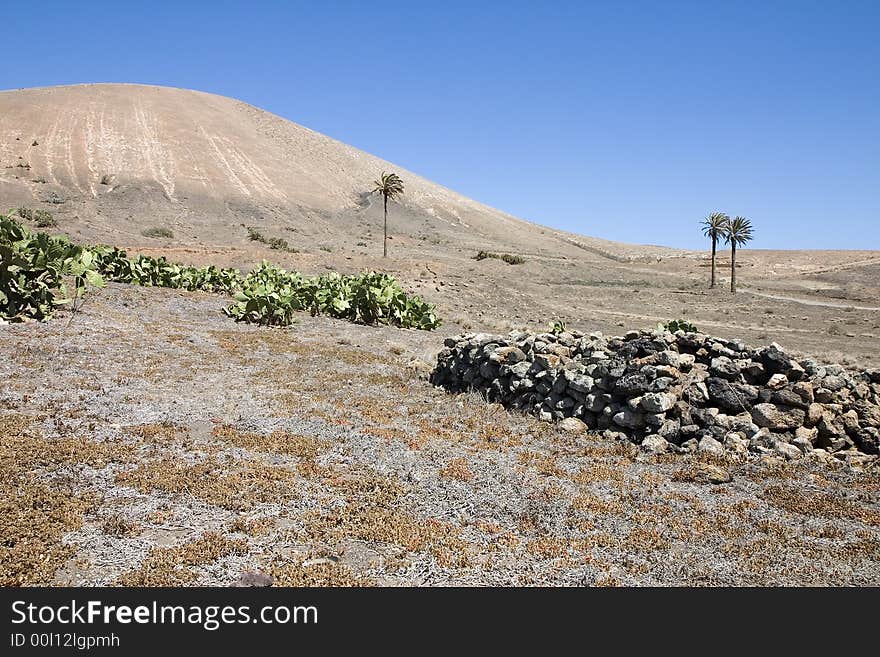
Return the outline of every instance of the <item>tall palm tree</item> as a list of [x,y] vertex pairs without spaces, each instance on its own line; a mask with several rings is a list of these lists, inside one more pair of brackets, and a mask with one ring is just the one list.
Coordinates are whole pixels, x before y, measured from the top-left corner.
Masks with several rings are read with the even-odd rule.
[[393,199],[404,193],[404,187],[403,182],[396,173],[386,173],[383,171],[380,178],[374,182],[374,188],[371,193],[382,194],[384,201],[384,228],[383,251],[383,257],[387,257],[387,208],[388,200]]
[[731,292],[736,293],[736,248],[747,243],[753,239],[753,228],[749,220],[739,215],[727,224],[724,233],[725,242],[731,244]]
[[716,249],[718,240],[724,236],[725,228],[730,220],[727,214],[720,212],[713,212],[706,218],[702,220],[701,224],[702,230],[704,235],[710,238],[711,242],[711,278],[710,287],[714,288],[716,284]]

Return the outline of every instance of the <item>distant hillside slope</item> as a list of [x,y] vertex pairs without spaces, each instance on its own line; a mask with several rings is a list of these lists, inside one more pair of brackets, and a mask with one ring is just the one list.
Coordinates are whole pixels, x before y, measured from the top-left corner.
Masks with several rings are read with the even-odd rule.
[[0,91],[0,204],[44,206],[65,219],[67,228],[91,237],[134,243],[144,228],[162,224],[174,230],[178,240],[232,246],[246,238],[240,224],[292,231],[302,240],[357,240],[381,227],[380,204],[365,194],[381,170],[396,170],[406,181],[406,195],[390,214],[391,231],[428,243],[496,246],[501,249],[618,259],[674,252],[656,247],[636,247],[569,234],[528,223],[465,197],[381,159],[242,102],[211,94],[172,88],[123,84],[97,84]]

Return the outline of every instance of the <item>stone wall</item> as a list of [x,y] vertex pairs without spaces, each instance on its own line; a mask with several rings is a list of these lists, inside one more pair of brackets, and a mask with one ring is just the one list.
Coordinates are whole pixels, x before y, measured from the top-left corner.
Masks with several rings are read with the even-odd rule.
[[478,390],[492,400],[550,421],[573,417],[611,437],[625,437],[651,451],[732,451],[743,455],[773,453],[792,460],[807,455],[819,458],[858,458],[865,454],[878,454],[880,439],[880,371],[857,371],[820,363],[810,358],[796,359],[775,343],[755,350],[737,340],[726,340],[698,333],[645,332],[631,331],[623,337],[606,337],[599,333],[511,333],[508,337],[486,334],[469,334],[446,339],[431,380],[450,391]]

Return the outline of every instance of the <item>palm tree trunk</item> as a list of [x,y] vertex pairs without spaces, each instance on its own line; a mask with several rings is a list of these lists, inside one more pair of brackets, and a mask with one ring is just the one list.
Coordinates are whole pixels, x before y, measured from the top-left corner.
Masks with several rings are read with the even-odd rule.
[[384,228],[383,251],[383,257],[387,257],[387,202],[388,198],[387,195],[383,195],[384,199]]
[[711,240],[711,280],[710,287],[713,288],[716,286],[716,245],[717,239],[714,235]]
[[736,248],[735,243],[731,242],[731,292],[734,293],[736,292]]

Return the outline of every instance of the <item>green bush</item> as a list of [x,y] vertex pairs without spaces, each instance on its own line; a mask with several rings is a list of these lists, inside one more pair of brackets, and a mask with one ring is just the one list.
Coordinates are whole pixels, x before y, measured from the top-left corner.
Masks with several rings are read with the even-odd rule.
[[480,261],[488,258],[491,259],[498,259],[512,265],[522,264],[526,261],[524,257],[517,255],[504,253],[500,254],[480,250],[474,258],[475,260]]
[[394,278],[386,274],[369,272],[356,276],[345,276],[335,272],[316,277],[304,277],[295,272],[290,272],[264,261],[261,266],[253,271],[245,278],[243,289],[235,297],[235,301],[224,312],[239,321],[270,325],[288,325],[293,322],[293,311],[306,310],[314,315],[321,314],[365,324],[389,324],[401,327],[429,330],[440,325],[434,306],[415,296],[408,296]]
[[47,228],[56,226],[57,222],[52,214],[46,210],[38,209],[34,209],[21,207],[10,211],[10,216],[17,216],[28,221],[34,222],[38,228]]
[[549,332],[555,335],[558,335],[566,331],[566,323],[562,320],[556,320],[549,325]]
[[[370,272],[350,277],[333,272],[316,277],[306,277],[265,262],[243,278],[240,270],[213,266],[194,267],[144,255],[130,258],[125,251],[109,246],[81,247],[62,236],[51,237],[45,233],[33,233],[13,218],[0,215],[0,317],[9,321],[19,321],[25,318],[47,320],[56,308],[81,296],[88,286],[104,287],[105,280],[138,285],[213,292],[234,296],[235,300],[224,312],[239,321],[284,326],[294,323],[294,312],[303,310],[365,324],[388,324],[401,327],[429,330],[441,325],[433,306],[416,296],[407,295],[396,280],[387,274]],[[73,282],[74,295],[68,295],[68,282]]]
[[153,227],[142,231],[142,235],[149,238],[163,238],[170,239],[174,237],[173,231],[165,227]]
[[95,250],[97,255],[98,269],[107,280],[150,287],[162,287],[194,291],[198,290],[217,293],[232,294],[241,288],[243,280],[241,273],[238,269],[226,268],[221,269],[213,265],[205,267],[195,267],[172,262],[163,257],[155,258],[143,255],[130,259],[124,251],[109,247],[97,247]]
[[674,319],[659,325],[659,328],[674,333],[680,330],[687,332],[695,333],[699,331],[694,324],[682,319]]
[[297,249],[290,247],[289,243],[282,238],[276,237],[267,237],[257,229],[253,227],[247,227],[248,236],[251,241],[256,241],[267,245],[271,249],[284,251],[294,253],[298,253]]
[[[97,261],[95,253],[90,249],[75,245],[62,236],[52,237],[45,233],[33,233],[12,218],[0,215],[0,317],[7,321],[21,321],[25,319],[44,320],[50,318],[57,307],[71,302],[82,296],[88,286],[103,287],[105,282],[96,269]],[[69,283],[73,284],[73,294],[69,293]]]

